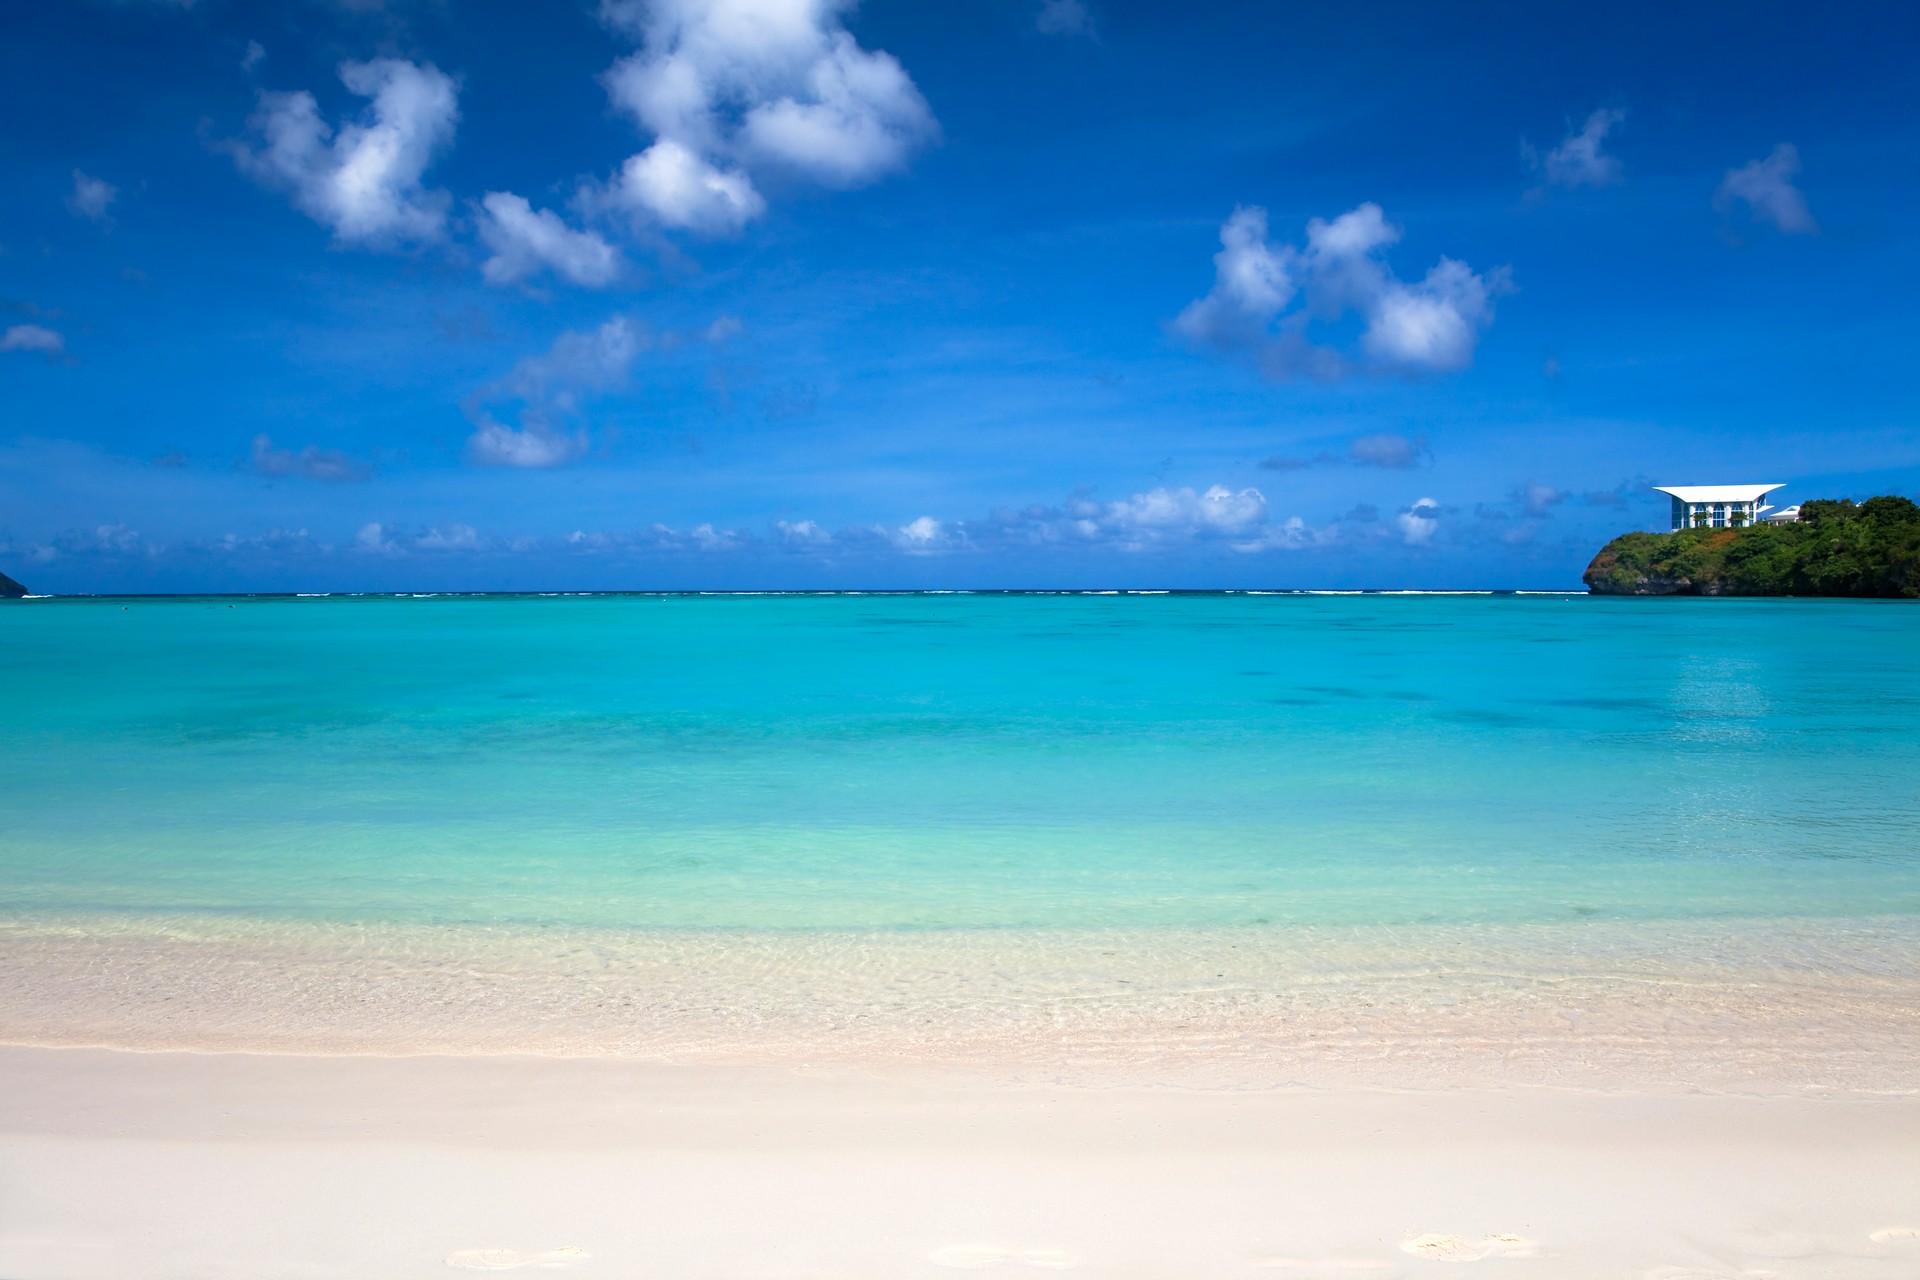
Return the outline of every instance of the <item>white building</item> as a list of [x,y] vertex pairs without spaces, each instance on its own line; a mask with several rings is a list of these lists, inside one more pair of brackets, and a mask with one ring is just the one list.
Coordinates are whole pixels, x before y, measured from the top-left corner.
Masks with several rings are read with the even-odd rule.
[[1676,530],[1686,528],[1735,528],[1749,526],[1761,519],[1772,508],[1761,501],[1766,494],[1785,486],[1778,483],[1704,486],[1655,486],[1656,490],[1671,497],[1671,527]]

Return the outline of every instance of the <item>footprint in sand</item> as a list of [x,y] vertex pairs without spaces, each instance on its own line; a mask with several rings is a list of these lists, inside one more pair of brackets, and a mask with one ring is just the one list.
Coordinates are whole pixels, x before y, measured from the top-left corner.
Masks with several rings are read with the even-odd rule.
[[1909,1244],[1920,1243],[1920,1227],[1899,1226],[1884,1228],[1871,1232],[1868,1237],[1874,1244]]
[[1504,1233],[1489,1235],[1476,1240],[1440,1233],[1427,1233],[1402,1241],[1400,1248],[1407,1254],[1431,1260],[1455,1262],[1473,1262],[1496,1257],[1523,1258],[1536,1256],[1538,1249],[1537,1243],[1525,1237]]
[[945,1246],[934,1250],[927,1257],[935,1265],[957,1270],[982,1270],[1005,1266],[1019,1266],[1042,1270],[1068,1270],[1080,1266],[1082,1261],[1079,1256],[1063,1250],[1043,1249],[1015,1249],[989,1245],[962,1244]]
[[591,1256],[586,1250],[578,1247],[568,1246],[542,1251],[525,1251],[502,1248],[478,1248],[457,1250],[449,1254],[445,1260],[447,1266],[459,1269],[482,1271],[505,1271],[529,1268],[546,1269],[561,1269],[586,1260]]

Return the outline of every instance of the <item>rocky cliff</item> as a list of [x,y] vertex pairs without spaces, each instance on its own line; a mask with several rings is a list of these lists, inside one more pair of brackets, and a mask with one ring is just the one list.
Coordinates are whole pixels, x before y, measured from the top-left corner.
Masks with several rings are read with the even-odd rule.
[[19,598],[28,594],[26,587],[3,573],[0,573],[0,598]]

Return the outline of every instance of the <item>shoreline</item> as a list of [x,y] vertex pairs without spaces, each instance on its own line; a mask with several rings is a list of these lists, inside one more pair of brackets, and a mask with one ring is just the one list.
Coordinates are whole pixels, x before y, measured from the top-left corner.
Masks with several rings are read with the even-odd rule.
[[306,1058],[3,1048],[0,1060],[0,1274],[71,1280],[114,1274],[204,1280],[373,1275],[399,1280],[483,1271],[708,1277],[1030,1275],[1051,1271],[1133,1280],[1200,1276],[1421,1278],[1478,1261],[1515,1280],[1900,1280],[1920,1264],[1920,1099],[1767,1099],[1462,1088],[1431,1095],[1319,1089],[1221,1093],[1128,1087],[1100,1090],[759,1067],[695,1068],[599,1060]]
[[526,1057],[703,1066],[786,1065],[848,1071],[929,1071],[1046,1084],[1258,1091],[1284,1087],[1436,1090],[1478,1085],[1793,1096],[1881,1096],[1920,1093],[1920,921],[1909,918],[1488,926],[769,934],[296,925],[212,921],[0,921],[0,1045],[337,1057]]

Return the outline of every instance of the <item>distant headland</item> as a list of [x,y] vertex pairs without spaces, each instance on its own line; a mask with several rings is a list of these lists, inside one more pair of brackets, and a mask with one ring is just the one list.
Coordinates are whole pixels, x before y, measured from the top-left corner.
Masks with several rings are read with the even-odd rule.
[[0,599],[9,598],[20,598],[30,594],[25,586],[0,571]]
[[1629,595],[1779,596],[1920,598],[1920,506],[1901,496],[1880,496],[1858,504],[1850,500],[1807,500],[1785,518],[1760,516],[1764,508],[1752,509],[1739,521],[1717,513],[1702,522],[1688,501],[1675,495],[1675,529],[1669,533],[1631,532],[1615,538],[1599,551],[1585,572],[1584,581],[1594,594]]

